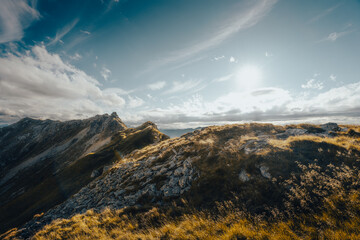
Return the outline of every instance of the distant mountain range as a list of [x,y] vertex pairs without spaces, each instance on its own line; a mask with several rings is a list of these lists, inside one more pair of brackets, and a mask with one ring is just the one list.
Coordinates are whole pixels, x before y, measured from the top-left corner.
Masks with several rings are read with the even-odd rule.
[[192,132],[196,130],[199,130],[203,128],[199,127],[198,128],[194,128],[178,129],[158,129],[162,132],[171,138],[178,137],[179,137],[184,134]]
[[[267,221],[289,221],[305,215],[307,220],[298,220],[313,229],[319,214],[334,195],[341,192],[341,199],[353,198],[351,194],[360,188],[360,136],[360,126],[339,126],[335,123],[316,125],[307,124],[280,126],[269,124],[239,124],[207,127],[183,134],[177,138],[170,138],[158,130],[155,124],[147,122],[136,128],[127,128],[115,113],[96,116],[90,119],[62,122],[46,120],[42,121],[27,118],[0,130],[0,177],[0,221],[1,231],[10,231],[0,236],[5,239],[19,238],[26,239],[36,235],[39,239],[58,238],[114,238],[109,229],[118,229],[117,235],[126,228],[132,229],[124,234],[124,239],[137,239],[144,230],[150,228],[147,234],[161,234],[154,238],[170,239],[179,236],[161,228],[171,220],[161,221],[167,216],[172,217],[187,216],[188,222],[194,209],[206,212],[195,219],[212,212],[230,214],[228,210],[219,210],[219,206],[235,207],[245,212],[243,216],[259,216]],[[360,219],[360,212],[349,212],[346,219]],[[221,231],[214,232],[219,237],[223,236],[227,222]],[[96,234],[90,229],[94,222],[97,227]],[[197,226],[199,219],[186,227]],[[198,236],[189,230],[186,236]],[[151,222],[144,222],[147,216],[151,216]],[[108,219],[118,219],[115,225]],[[135,224],[132,219],[143,219]],[[227,218],[215,217],[219,221]],[[129,214],[119,220],[123,214]],[[181,131],[174,130],[174,135]]]

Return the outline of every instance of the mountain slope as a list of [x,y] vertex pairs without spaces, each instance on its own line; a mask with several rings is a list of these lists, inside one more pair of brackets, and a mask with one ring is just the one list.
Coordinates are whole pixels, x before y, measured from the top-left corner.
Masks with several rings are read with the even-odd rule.
[[36,214],[47,210],[57,204],[61,203],[95,178],[102,174],[104,168],[131,151],[162,140],[168,138],[157,130],[156,126],[150,123],[146,123],[135,129],[126,127],[114,112],[110,115],[99,115],[89,119],[64,122],[45,120],[24,119],[13,125],[0,129],[0,163],[3,167],[1,171],[0,188],[0,231],[22,224]]
[[[360,202],[356,200],[359,196],[360,180],[360,148],[359,127],[351,126],[341,128],[336,124],[276,126],[269,124],[244,124],[204,128],[182,136],[160,142],[130,153],[122,158],[106,173],[86,186],[66,201],[25,224],[21,230],[9,232],[7,236],[14,234],[19,237],[26,238],[38,232],[39,236],[63,236],[79,229],[75,219],[84,219],[85,226],[87,217],[99,219],[120,215],[117,209],[133,209],[131,214],[125,220],[117,219],[123,223],[133,224],[149,210],[146,216],[152,216],[151,209],[156,208],[160,213],[154,223],[141,227],[133,227],[135,233],[166,225],[168,220],[163,222],[158,219],[164,213],[175,217],[190,213],[194,209],[213,212],[221,215],[220,203],[228,207],[227,202],[231,200],[231,206],[236,206],[236,211],[244,211],[241,216],[261,216],[266,219],[287,219],[291,221],[300,216],[307,218],[305,226],[314,227],[313,223],[326,206],[339,197],[339,206],[334,205],[336,211],[341,211],[341,203],[348,202],[356,204]],[[360,218],[360,214],[353,205],[348,207],[349,212],[343,212],[343,217],[355,223]],[[105,235],[112,232],[105,228],[118,229],[112,223],[100,222],[98,226]],[[46,224],[51,224],[43,231],[37,232]],[[335,215],[334,219],[337,221],[343,218]],[[81,236],[74,233],[68,237]],[[68,219],[72,217],[70,228]],[[110,212],[101,212],[109,208]],[[357,227],[350,230],[355,232]],[[84,213],[89,210],[93,212]]]

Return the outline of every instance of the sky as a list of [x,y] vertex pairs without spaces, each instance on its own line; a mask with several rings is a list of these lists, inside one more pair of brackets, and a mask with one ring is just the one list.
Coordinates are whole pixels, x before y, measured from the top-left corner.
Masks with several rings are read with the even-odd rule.
[[116,112],[127,125],[135,126],[147,121],[153,121],[161,128],[185,128],[237,122],[250,122],[255,121],[281,123],[313,122],[318,123],[333,121],[340,123],[358,124],[360,114],[360,0],[246,0],[126,0],[1,0],[0,9],[0,125],[10,124],[24,117],[60,120],[81,119],[100,114]]

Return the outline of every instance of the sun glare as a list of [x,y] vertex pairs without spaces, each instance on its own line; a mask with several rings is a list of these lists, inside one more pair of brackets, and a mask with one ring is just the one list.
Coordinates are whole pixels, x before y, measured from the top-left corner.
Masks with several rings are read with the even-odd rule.
[[253,89],[259,87],[260,84],[262,79],[262,73],[260,68],[254,65],[244,65],[237,71],[236,75],[236,79],[238,87],[243,90],[248,90]]

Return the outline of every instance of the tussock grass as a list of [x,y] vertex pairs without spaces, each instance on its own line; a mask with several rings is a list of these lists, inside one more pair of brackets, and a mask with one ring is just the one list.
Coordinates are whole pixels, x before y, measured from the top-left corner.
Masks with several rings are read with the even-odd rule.
[[[253,217],[241,211],[230,203],[219,205],[220,214],[215,216],[211,213],[198,211],[175,218],[166,217],[165,213],[159,213],[158,209],[154,208],[141,217],[132,215],[124,214],[122,210],[112,211],[108,209],[101,213],[88,212],[84,214],[75,216],[70,219],[57,220],[37,233],[33,238],[38,240],[53,239],[230,239],[327,239],[357,239],[360,233],[360,218],[359,214],[360,206],[359,193],[353,193],[344,198],[334,195],[328,198],[326,209],[319,213],[311,215],[303,215],[289,219],[265,219],[260,216]],[[340,218],[333,212],[341,209],[334,207],[339,201],[346,204],[354,213],[347,219]]]
[[[243,124],[209,127],[183,137],[170,139],[143,148],[133,152],[122,158],[114,168],[130,161],[138,161],[155,157],[154,164],[166,161],[178,153],[178,158],[191,158],[192,164],[200,174],[198,179],[194,181],[189,192],[183,195],[183,199],[174,199],[174,204],[168,203],[160,207],[155,205],[146,210],[129,208],[117,210],[107,209],[99,214],[91,210],[83,214],[76,215],[69,219],[58,219],[37,232],[33,239],[357,239],[360,234],[360,145],[359,126],[347,126],[348,131],[334,133],[333,137],[323,137],[312,135],[293,136],[286,139],[278,139],[273,135],[284,132],[289,128],[302,128],[314,133],[321,133],[319,126],[307,124],[281,127],[268,124]],[[261,144],[261,151],[246,153],[243,147],[257,144]],[[239,173],[244,170],[248,174],[249,179],[246,183],[239,179]],[[264,177],[260,170],[261,165],[269,168],[270,178]],[[5,239],[10,239],[16,235],[14,230],[7,234]],[[263,135],[271,135],[263,145]],[[162,182],[163,178],[154,181]]]

